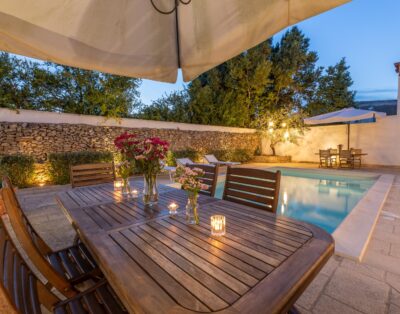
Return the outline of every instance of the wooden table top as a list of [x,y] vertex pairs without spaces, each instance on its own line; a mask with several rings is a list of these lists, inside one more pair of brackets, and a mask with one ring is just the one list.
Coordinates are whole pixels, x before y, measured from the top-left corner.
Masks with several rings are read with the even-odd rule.
[[[128,310],[133,313],[179,313],[202,312],[247,313],[276,313],[287,310],[296,300],[333,253],[333,241],[331,236],[317,227],[246,206],[201,195],[199,199],[200,211],[200,226],[186,225],[184,211],[187,198],[184,191],[165,187],[161,188],[158,205],[150,210],[144,207],[141,199],[122,199],[109,184],[86,188],[78,188],[59,195],[69,217],[79,231],[81,238],[91,251],[108,280]],[[221,214],[226,216],[227,234],[221,237],[210,237],[210,215]],[[179,214],[173,217],[168,216],[167,206],[172,200],[179,204]]]

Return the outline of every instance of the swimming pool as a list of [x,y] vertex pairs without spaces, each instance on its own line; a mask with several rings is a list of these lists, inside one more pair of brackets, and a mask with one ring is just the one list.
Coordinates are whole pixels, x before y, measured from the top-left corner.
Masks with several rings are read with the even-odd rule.
[[[369,189],[377,180],[378,176],[356,176],[352,175],[338,176],[316,171],[298,170],[275,168],[268,168],[272,171],[281,170],[282,174],[279,202],[277,214],[282,215],[314,224],[324,229],[332,234],[338,226],[362,198]],[[217,186],[216,197],[222,198],[224,182],[220,181]]]

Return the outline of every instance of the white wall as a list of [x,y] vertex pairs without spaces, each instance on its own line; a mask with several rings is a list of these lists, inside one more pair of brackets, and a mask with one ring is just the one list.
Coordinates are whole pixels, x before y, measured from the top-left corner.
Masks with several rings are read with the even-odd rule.
[[[366,164],[383,165],[400,166],[400,116],[388,116],[388,117],[377,119],[377,123],[370,123],[351,125],[350,147],[356,148],[360,148],[369,155],[364,158]],[[318,161],[318,156],[314,154],[320,150],[318,149],[336,148],[338,144],[342,144],[347,148],[347,125],[337,125],[335,126],[330,126],[312,127],[299,142],[299,145],[287,143],[279,144],[277,148],[277,154],[286,155],[291,155],[294,161]]]
[[98,126],[113,126],[131,128],[143,128],[166,129],[174,129],[194,131],[214,131],[236,133],[252,133],[257,132],[253,129],[204,125],[181,123],[148,120],[132,119],[107,119],[103,117],[95,116],[73,114],[35,111],[31,110],[22,110],[16,111],[3,108],[0,108],[0,122],[16,122],[39,123],[50,123],[59,124],[63,123],[68,124],[82,124]]

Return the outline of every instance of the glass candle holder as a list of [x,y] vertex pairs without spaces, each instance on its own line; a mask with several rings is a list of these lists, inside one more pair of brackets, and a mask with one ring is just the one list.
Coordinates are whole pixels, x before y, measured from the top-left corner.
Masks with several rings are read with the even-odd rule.
[[225,235],[226,231],[226,221],[225,216],[221,215],[213,215],[215,216],[211,216],[211,235],[214,236],[221,236]]
[[177,210],[179,206],[177,203],[173,202],[171,202],[168,206],[170,216],[171,215],[175,215],[177,214]]
[[134,198],[138,198],[139,192],[137,189],[133,188],[131,191],[131,197]]
[[123,184],[121,179],[116,179],[118,180],[114,180],[114,191],[121,191],[122,187],[122,183]]

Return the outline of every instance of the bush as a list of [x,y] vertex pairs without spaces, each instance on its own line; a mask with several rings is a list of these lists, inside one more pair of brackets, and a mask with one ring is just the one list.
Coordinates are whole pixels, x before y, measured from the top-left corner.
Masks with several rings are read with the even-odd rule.
[[250,150],[242,149],[234,149],[230,150],[216,150],[211,152],[211,154],[215,154],[216,158],[222,161],[226,161],[241,162],[241,163],[248,162],[253,159],[254,155],[254,152]]
[[34,160],[32,156],[17,154],[19,155],[10,155],[0,156],[0,172],[1,176],[6,175],[8,176],[13,184],[14,185],[21,188],[26,187],[32,184],[34,173]]
[[53,153],[49,154],[50,173],[50,177],[53,183],[58,184],[66,184],[70,182],[70,166],[75,165],[92,163],[105,162],[113,162],[113,156],[112,152],[81,151],[83,152]]
[[199,151],[197,151],[193,149],[184,149],[186,150],[172,151],[168,151],[166,161],[168,166],[176,166],[176,159],[179,158],[188,158],[195,162],[201,162],[202,160],[203,154]]

